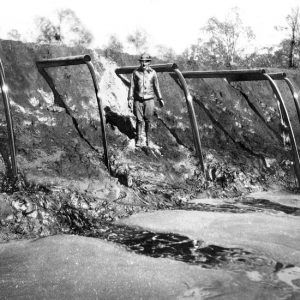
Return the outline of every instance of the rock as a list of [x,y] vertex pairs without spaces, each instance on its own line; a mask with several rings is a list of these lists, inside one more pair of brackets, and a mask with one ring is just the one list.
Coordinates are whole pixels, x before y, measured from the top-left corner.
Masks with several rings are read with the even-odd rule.
[[10,214],[12,215],[8,215],[5,220],[9,222],[13,220],[14,219],[14,215]]
[[80,203],[81,209],[89,210],[87,209],[89,209],[89,205],[87,203],[83,202]]
[[31,212],[27,214],[28,217],[36,219],[38,215],[38,214],[37,210],[33,210],[35,211],[31,211]]
[[26,203],[25,201],[17,200],[13,200],[12,202],[12,206],[15,210],[20,211],[26,211],[27,209]]
[[36,205],[31,202],[27,202],[26,205],[26,212],[25,210],[26,215],[30,214],[34,211],[36,211]]
[[269,168],[275,165],[277,161],[276,160],[276,159],[267,158],[266,156],[265,160],[265,164],[267,168]]

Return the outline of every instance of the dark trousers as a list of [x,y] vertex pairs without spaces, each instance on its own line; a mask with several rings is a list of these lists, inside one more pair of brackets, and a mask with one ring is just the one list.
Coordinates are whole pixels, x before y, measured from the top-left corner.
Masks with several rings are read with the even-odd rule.
[[150,99],[148,100],[135,100],[134,103],[134,113],[137,119],[137,123],[143,123],[145,120],[145,125],[150,123],[152,119],[154,111],[154,99]]
[[153,116],[154,110],[154,99],[144,100],[139,100],[135,99],[134,104],[134,113],[136,117],[137,121],[136,127],[137,131],[137,141],[140,142],[141,140],[142,134],[143,122],[145,122],[145,126],[146,144],[149,145],[149,133],[151,126],[151,121]]

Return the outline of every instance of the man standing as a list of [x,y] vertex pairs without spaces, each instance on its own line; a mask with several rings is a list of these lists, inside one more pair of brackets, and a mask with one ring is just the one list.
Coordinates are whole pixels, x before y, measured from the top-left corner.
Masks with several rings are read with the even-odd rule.
[[137,135],[136,144],[137,147],[143,146],[142,141],[142,133],[143,123],[145,122],[146,145],[149,146],[149,133],[152,119],[154,111],[154,99],[156,95],[158,102],[159,100],[160,107],[164,106],[159,86],[157,75],[155,71],[150,66],[151,58],[149,54],[143,53],[139,59],[140,63],[140,67],[133,71],[131,79],[129,91],[128,96],[128,106],[133,112],[136,117],[136,137]]

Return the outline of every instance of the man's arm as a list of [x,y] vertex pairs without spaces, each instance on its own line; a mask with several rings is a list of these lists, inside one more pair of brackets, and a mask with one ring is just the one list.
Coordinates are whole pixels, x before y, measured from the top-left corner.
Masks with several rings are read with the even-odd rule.
[[134,79],[134,73],[132,73],[131,77],[129,90],[128,93],[128,100],[131,99],[133,100],[134,90],[135,86]]
[[128,102],[128,106],[130,109],[131,110],[133,109],[134,91],[135,86],[134,79],[134,73],[132,73],[131,77],[129,90],[128,93],[128,99],[127,97]]

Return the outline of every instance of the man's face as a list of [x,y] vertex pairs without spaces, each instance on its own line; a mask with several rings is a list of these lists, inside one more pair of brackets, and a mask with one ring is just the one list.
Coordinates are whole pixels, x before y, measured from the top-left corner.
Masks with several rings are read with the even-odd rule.
[[140,61],[141,66],[144,71],[150,64],[150,61]]

